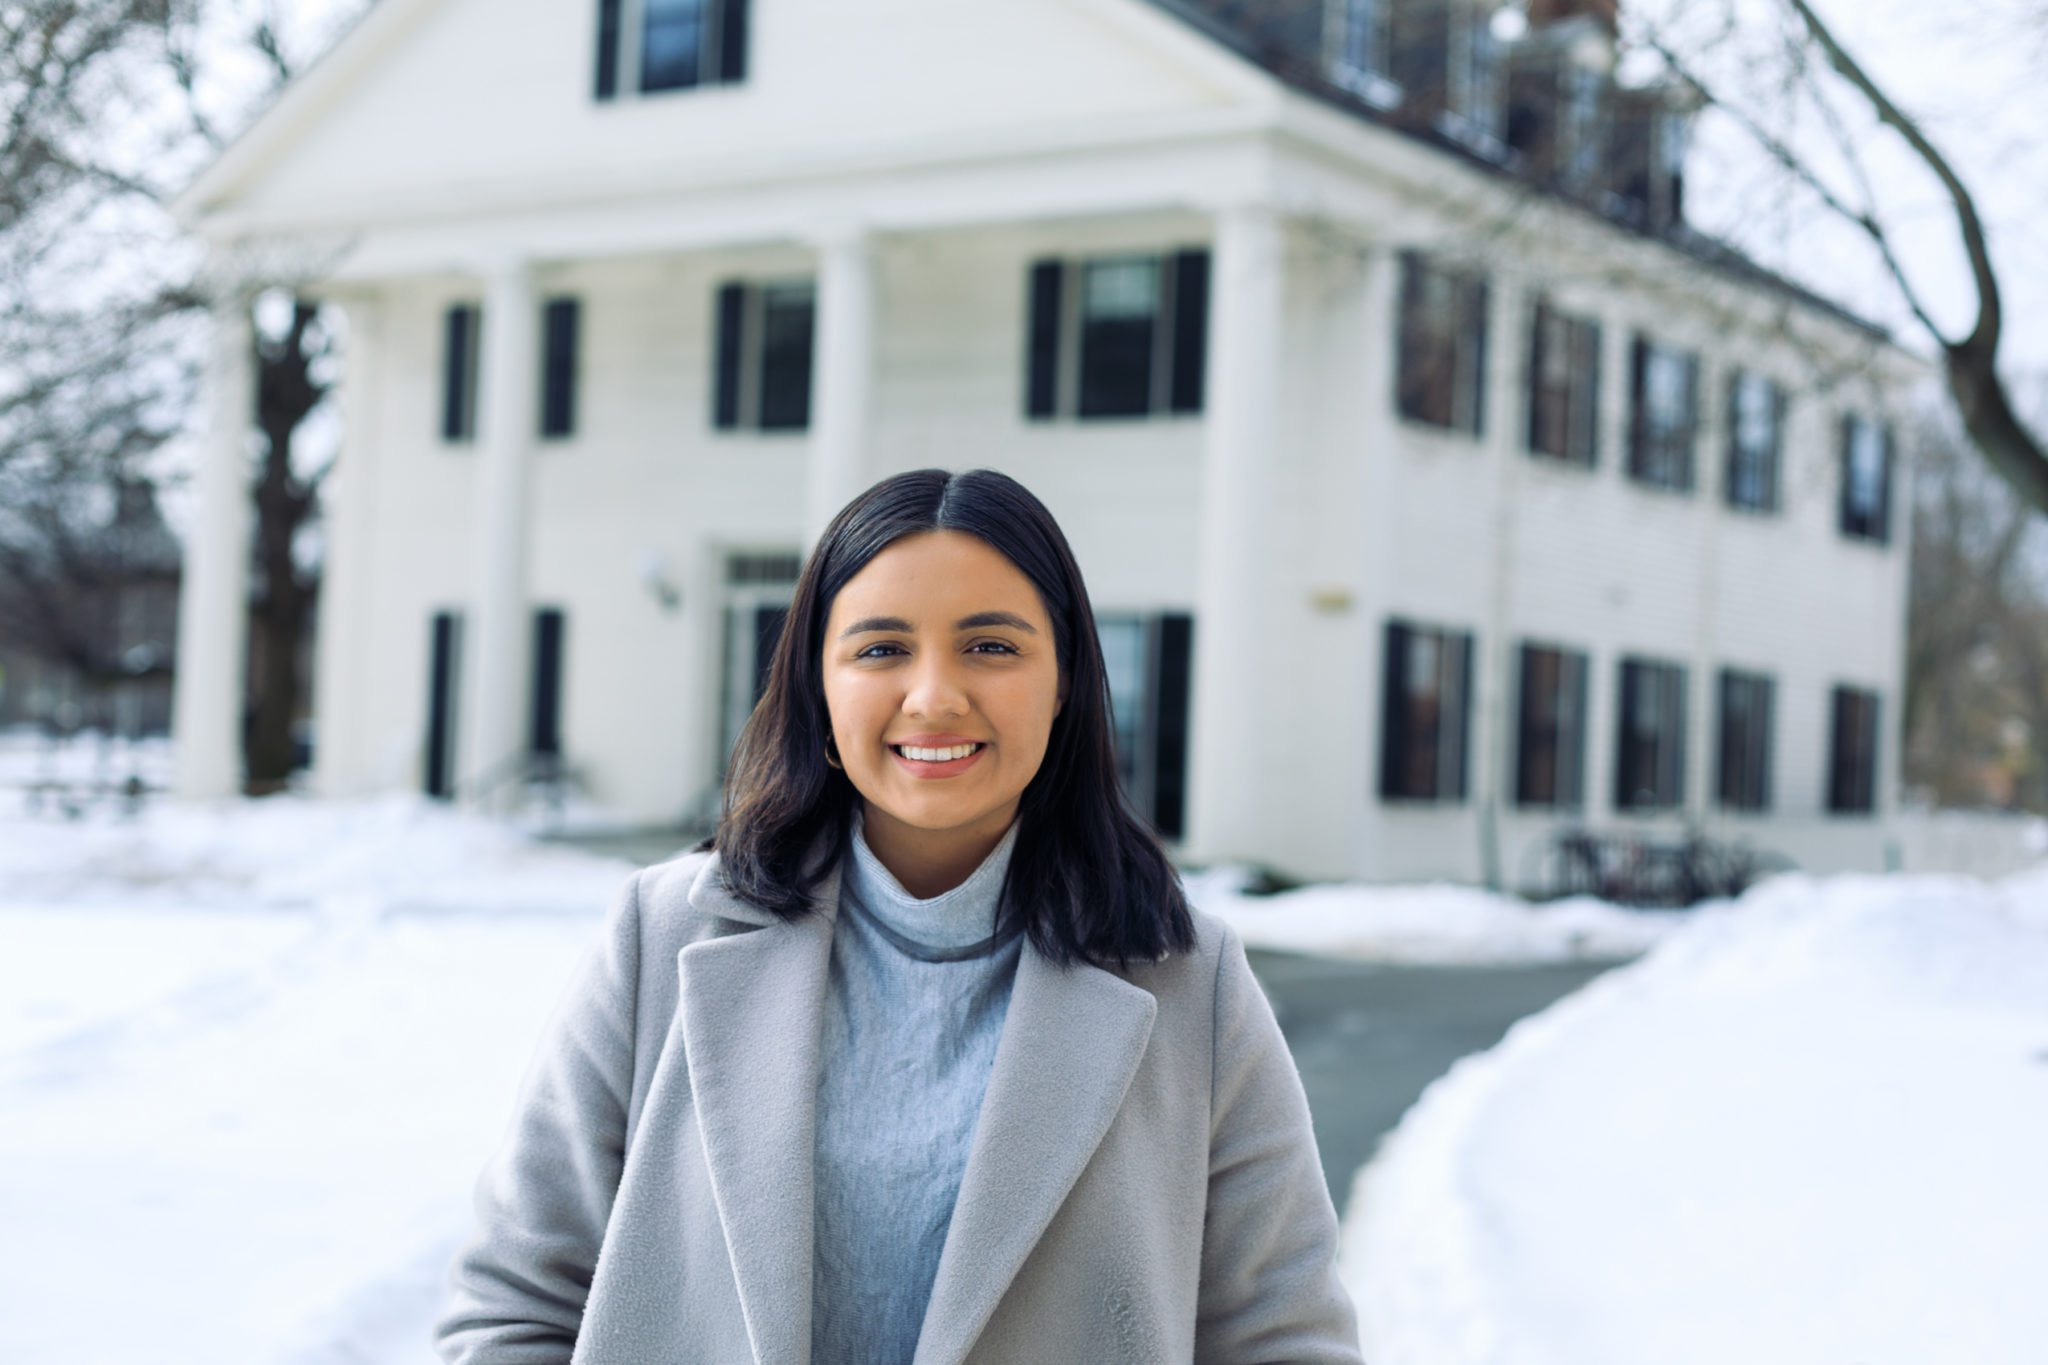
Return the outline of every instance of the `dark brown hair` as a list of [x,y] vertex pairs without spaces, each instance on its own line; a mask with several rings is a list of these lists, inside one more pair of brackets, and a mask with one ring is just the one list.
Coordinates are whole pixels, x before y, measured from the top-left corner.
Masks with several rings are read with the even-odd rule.
[[879,553],[905,536],[944,530],[974,535],[1001,553],[1032,582],[1051,621],[1066,701],[1052,725],[1045,756],[1021,797],[1018,834],[998,913],[1000,926],[1020,928],[1044,956],[1064,964],[1124,965],[1192,948],[1196,934],[1179,880],[1156,837],[1128,805],[1117,773],[1106,670],[1086,589],[1068,543],[1046,507],[1014,479],[985,469],[956,474],[934,468],[891,476],[859,495],[834,518],[804,566],[762,697],[735,746],[715,837],[726,884],[737,896],[789,920],[811,912],[815,888],[847,850],[856,791],[843,773],[825,762],[829,722],[822,681],[822,650],[828,614],[839,591]]

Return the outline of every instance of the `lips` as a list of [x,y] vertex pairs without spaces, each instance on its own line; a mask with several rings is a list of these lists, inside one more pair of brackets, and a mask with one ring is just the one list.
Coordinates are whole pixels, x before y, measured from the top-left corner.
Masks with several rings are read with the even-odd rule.
[[971,768],[988,746],[986,742],[959,735],[942,734],[910,736],[887,745],[899,765],[913,775],[922,778],[948,777]]

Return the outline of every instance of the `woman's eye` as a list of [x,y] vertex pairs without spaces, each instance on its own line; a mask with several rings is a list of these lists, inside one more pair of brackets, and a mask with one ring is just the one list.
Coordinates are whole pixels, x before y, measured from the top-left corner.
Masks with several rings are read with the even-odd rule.
[[976,642],[968,648],[970,652],[985,652],[1005,654],[1017,654],[1016,648],[1008,642],[999,640],[985,640]]
[[886,642],[868,646],[857,652],[855,658],[875,658],[886,657],[893,654],[901,654],[905,652],[900,646]]

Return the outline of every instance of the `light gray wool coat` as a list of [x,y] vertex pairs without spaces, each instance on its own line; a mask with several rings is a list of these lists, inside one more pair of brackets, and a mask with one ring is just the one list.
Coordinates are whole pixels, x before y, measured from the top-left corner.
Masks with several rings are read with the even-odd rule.
[[[532,1362],[802,1365],[811,1347],[814,1096],[838,878],[819,889],[820,911],[792,924],[739,900],[723,887],[715,854],[691,854],[634,876],[551,1026],[526,1081],[510,1136],[477,1185],[478,1233],[451,1270],[452,1297],[435,1335],[444,1358],[467,1365]],[[1026,944],[915,1357],[915,1365],[1112,1362],[1359,1362],[1353,1311],[1334,1269],[1338,1226],[1321,1172],[1302,1088],[1273,1016],[1233,933],[1199,913],[1195,950],[1121,971],[1057,967]]]

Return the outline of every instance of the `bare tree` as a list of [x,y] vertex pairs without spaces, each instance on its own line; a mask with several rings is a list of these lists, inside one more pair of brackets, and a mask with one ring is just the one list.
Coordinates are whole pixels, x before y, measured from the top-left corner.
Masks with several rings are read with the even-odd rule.
[[[160,573],[160,545],[143,554],[116,512],[173,474],[159,458],[192,419],[209,291],[202,258],[169,221],[167,199],[224,141],[220,98],[209,99],[205,32],[244,15],[247,26],[225,46],[257,75],[254,101],[282,87],[294,66],[267,12],[191,0],[25,0],[0,6],[0,400],[0,644],[59,664],[91,689],[134,674],[139,658],[106,629],[106,600],[123,579]],[[319,577],[304,532],[318,517],[319,474],[300,470],[295,434],[325,396],[329,341],[312,308],[292,305],[288,324],[257,336],[258,410],[248,417],[264,437],[260,465],[251,471],[255,498],[248,770],[252,789],[271,790],[289,773],[292,725],[306,690],[300,663]]]
[[[1704,76],[1701,54],[1654,25],[1638,30],[1640,41],[1711,104],[1727,113],[1780,168],[1871,244],[1910,312],[1940,350],[1947,388],[1968,438],[2004,480],[2033,507],[2048,511],[2048,450],[2019,417],[1999,363],[2005,318],[2000,279],[1976,196],[1924,127],[1889,94],[1806,0],[1772,0],[1784,6],[1792,48],[1784,68],[1827,130],[1839,171],[1824,170],[1819,159],[1802,149],[1773,115]],[[1865,153],[1842,122],[1831,90],[1820,89],[1824,71],[1936,179],[1952,215],[1977,299],[1975,317],[1967,332],[1956,336],[1937,322],[1929,290],[1899,247],[1896,223],[1872,185]],[[1727,8],[1720,31],[1725,35],[1737,26],[1732,8]]]
[[1904,721],[1906,782],[1945,806],[2017,805],[2048,811],[2048,565],[2048,520],[1975,459],[1956,419],[1948,413],[1928,413],[1914,426],[1914,527]]

